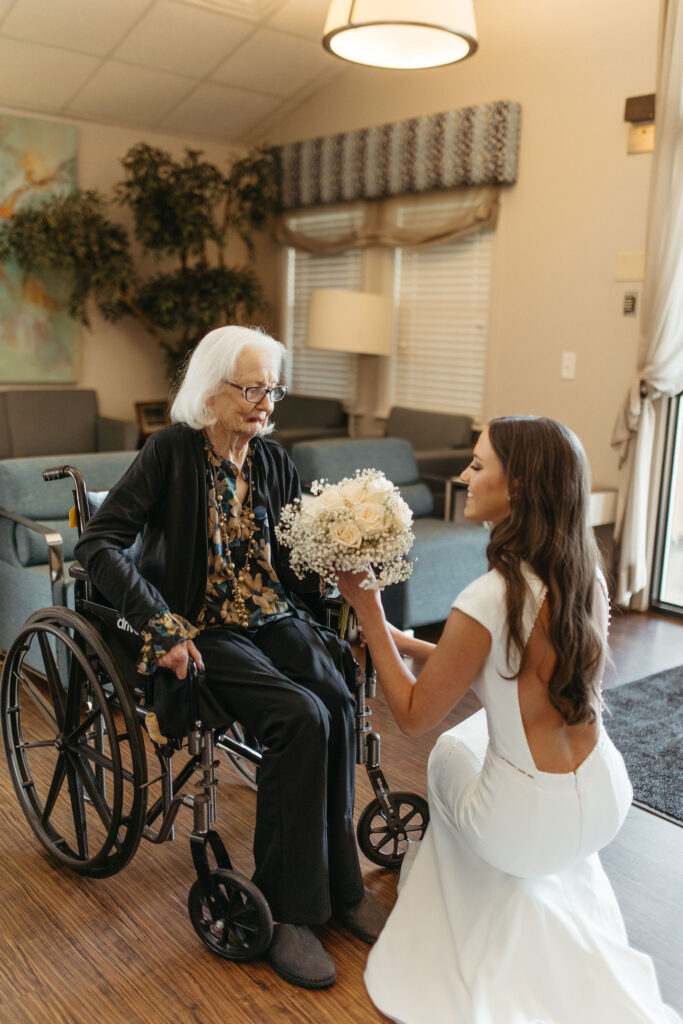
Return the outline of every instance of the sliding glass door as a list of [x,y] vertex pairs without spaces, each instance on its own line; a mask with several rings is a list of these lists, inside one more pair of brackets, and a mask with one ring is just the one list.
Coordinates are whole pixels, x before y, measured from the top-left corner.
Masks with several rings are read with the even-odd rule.
[[679,395],[669,402],[664,471],[655,556],[655,570],[653,580],[653,607],[683,615],[683,395]]

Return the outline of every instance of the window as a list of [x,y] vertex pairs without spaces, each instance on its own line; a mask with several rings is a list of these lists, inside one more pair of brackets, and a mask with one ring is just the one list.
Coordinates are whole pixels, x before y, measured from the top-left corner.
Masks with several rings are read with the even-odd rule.
[[[310,296],[313,289],[364,290],[370,281],[384,280],[386,289],[393,289],[396,314],[396,345],[387,374],[389,387],[384,393],[391,405],[469,414],[476,420],[483,419],[493,239],[493,230],[485,229],[445,243],[421,247],[386,249],[360,248],[332,254],[313,254],[287,249],[287,315],[286,340],[291,362],[288,383],[298,393],[340,398],[353,407],[358,392],[357,357],[351,354],[310,350],[305,347]],[[437,196],[395,201],[385,216],[400,231],[431,235],[453,220],[454,212],[473,203],[466,192],[456,197]],[[357,205],[347,209],[301,213],[288,217],[288,227],[314,238],[334,238],[362,227],[369,208]],[[377,257],[381,250],[392,263],[387,275],[377,273]]]
[[[357,388],[357,357],[349,353],[313,350],[306,347],[309,302],[312,289],[327,288],[359,291],[363,290],[363,254],[361,249],[348,250],[341,253],[320,255],[297,251],[289,247],[287,255],[287,317],[286,342],[289,354],[288,384],[294,392],[301,394],[337,398],[353,404]],[[292,230],[300,230],[313,237],[342,234],[359,226],[364,216],[362,210],[354,210],[304,214],[289,219]]]
[[[397,249],[395,269],[395,290],[397,313],[397,343],[393,366],[392,405],[413,408],[429,408],[434,411],[467,413],[477,419],[483,418],[493,231],[485,230],[445,244],[418,249]],[[399,212],[399,227],[414,227],[442,219],[446,207],[440,204],[418,211],[404,206]]]

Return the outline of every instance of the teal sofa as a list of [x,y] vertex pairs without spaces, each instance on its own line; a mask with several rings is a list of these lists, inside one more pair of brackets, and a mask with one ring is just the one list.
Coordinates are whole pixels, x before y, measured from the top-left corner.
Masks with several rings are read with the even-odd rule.
[[333,483],[354,473],[355,469],[373,468],[382,471],[400,490],[413,512],[415,541],[410,556],[417,559],[409,580],[386,588],[382,597],[388,619],[401,630],[443,621],[447,618],[454,598],[468,583],[488,570],[485,553],[489,537],[488,530],[480,524],[455,524],[433,516],[433,497],[427,485],[421,480],[413,448],[407,440],[383,438],[307,441],[292,446],[291,456],[306,487],[322,477]]
[[67,573],[77,538],[76,530],[69,525],[69,510],[74,503],[71,480],[67,479],[46,483],[42,477],[42,470],[63,465],[73,465],[81,471],[90,490],[108,489],[120,478],[137,455],[137,451],[120,451],[0,459],[0,648],[5,651],[29,615],[40,608],[52,605],[73,605],[72,580]]

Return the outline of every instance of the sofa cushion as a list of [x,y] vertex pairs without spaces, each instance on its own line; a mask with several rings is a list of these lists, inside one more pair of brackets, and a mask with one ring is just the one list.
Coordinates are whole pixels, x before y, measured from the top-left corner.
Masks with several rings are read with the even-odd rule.
[[[19,563],[24,566],[33,566],[46,564],[48,560],[48,550],[45,537],[19,524],[15,524],[14,544]],[[69,518],[64,519],[43,520],[42,524],[53,529],[61,534],[63,543],[63,556],[65,560],[74,560],[74,548],[78,538],[78,532],[76,528],[70,527]]]
[[401,407],[393,408],[387,421],[386,433],[387,437],[405,438],[411,442],[416,453],[447,447],[470,447],[473,421],[469,415],[432,412]]
[[0,505],[38,521],[66,518],[73,501],[73,484],[71,478],[67,478],[47,483],[42,479],[42,470],[57,466],[70,465],[80,470],[89,489],[108,489],[122,476],[137,455],[135,451],[65,454],[57,456],[37,456],[0,460]]
[[341,401],[334,399],[310,396],[296,395],[290,393],[284,400],[275,407],[272,419],[276,431],[297,428],[345,428],[347,417]]
[[443,482],[449,478],[459,476],[471,463],[473,456],[473,449],[454,448],[449,450],[442,450],[438,453],[415,453],[421,477],[426,478],[438,478]]
[[373,468],[382,471],[395,485],[413,484],[418,482],[419,474],[412,447],[409,442],[403,440],[379,438],[375,439],[357,439],[325,440],[302,442],[293,446],[291,456],[304,484],[309,485],[314,480],[324,478],[333,483],[345,477],[353,476],[356,469]]
[[415,517],[428,516],[433,508],[433,499],[429,488],[419,481],[418,467],[410,443],[399,439],[375,438],[368,439],[319,440],[299,443],[293,446],[291,455],[304,485],[309,486],[315,480],[324,479],[334,484],[344,477],[352,477],[356,469],[375,469],[380,471],[399,488],[403,497],[411,508]]

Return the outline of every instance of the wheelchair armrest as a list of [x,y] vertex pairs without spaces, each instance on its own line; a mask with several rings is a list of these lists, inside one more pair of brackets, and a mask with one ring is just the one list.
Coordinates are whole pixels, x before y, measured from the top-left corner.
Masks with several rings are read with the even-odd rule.
[[69,569],[69,575],[76,580],[85,582],[89,582],[89,576],[86,570],[78,563],[73,563]]
[[63,554],[63,540],[61,534],[53,528],[5,508],[0,507],[0,516],[8,519],[44,537],[48,550],[48,565],[49,569],[53,604],[60,606],[63,602],[62,595],[57,592],[59,585],[64,583],[65,570]]

